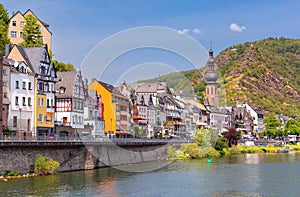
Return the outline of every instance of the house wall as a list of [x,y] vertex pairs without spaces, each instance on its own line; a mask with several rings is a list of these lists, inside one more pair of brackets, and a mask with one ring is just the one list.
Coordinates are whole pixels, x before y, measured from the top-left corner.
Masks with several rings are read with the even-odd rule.
[[88,87],[89,90],[96,90],[97,92],[97,94],[101,95],[101,100],[103,103],[104,108],[103,112],[104,116],[105,127],[104,131],[108,134],[111,130],[115,135],[116,131],[116,117],[114,111],[115,113],[115,104],[112,104],[112,94],[105,88],[96,80],[93,80],[91,84]]
[[[15,73],[11,73],[11,96],[12,100],[8,114],[8,128],[14,130],[16,130],[33,131],[34,105],[34,87],[33,89],[34,83],[34,76],[32,75],[24,74],[17,72]],[[14,115],[18,117],[17,123],[17,127],[13,127],[13,119]],[[29,81],[32,85],[31,84],[32,89],[30,91],[28,88],[28,83]],[[17,90],[16,85],[16,81],[19,81],[19,87]],[[26,86],[25,89],[23,89],[23,82],[26,82]],[[31,98],[31,105],[29,105],[28,100],[28,98]],[[15,100],[17,95],[18,99],[18,105],[17,105]],[[23,105],[23,97],[25,97],[25,102]],[[20,117],[21,119],[21,126],[20,123]]]
[[[20,26],[20,24],[23,20],[25,26],[25,19],[23,15],[19,12],[17,14],[10,19],[8,30],[8,36],[12,44],[18,44],[22,42],[23,42],[23,38],[20,37],[20,32],[22,32],[23,27]],[[41,34],[43,37],[43,43],[47,45],[49,49],[52,49],[52,35],[50,31],[38,20],[38,22],[37,22],[41,27]],[[17,32],[17,36],[16,38],[12,38],[11,35],[11,31],[15,31]],[[35,16],[31,11],[27,11],[29,12],[26,12],[25,16],[31,14]],[[13,21],[16,21],[16,26],[13,26]]]

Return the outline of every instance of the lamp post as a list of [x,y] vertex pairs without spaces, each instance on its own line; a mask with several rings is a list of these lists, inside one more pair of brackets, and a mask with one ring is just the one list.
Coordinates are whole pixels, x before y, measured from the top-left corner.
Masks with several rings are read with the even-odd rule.
[[110,137],[112,133],[112,118],[110,118],[110,127],[111,125],[110,130]]
[[19,110],[20,114],[19,127],[19,131],[20,139],[22,139],[21,136],[21,116],[22,108],[20,106]]

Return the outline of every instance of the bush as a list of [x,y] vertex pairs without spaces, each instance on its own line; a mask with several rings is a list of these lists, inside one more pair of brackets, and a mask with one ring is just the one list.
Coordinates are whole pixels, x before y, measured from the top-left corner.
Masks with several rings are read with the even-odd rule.
[[53,174],[57,173],[59,170],[59,162],[55,161],[51,158],[45,156],[39,155],[38,154],[36,161],[34,163],[34,171],[35,173],[40,175]]
[[12,171],[8,170],[10,171],[5,171],[7,172],[3,175],[7,177],[8,176],[19,176],[20,174],[20,173],[16,171]]
[[174,146],[170,145],[167,147],[167,158],[175,158],[176,156],[176,148]]
[[208,156],[213,157],[219,157],[222,155],[218,152],[220,151],[218,151],[214,148],[211,148],[211,149],[208,154]]
[[187,144],[182,144],[181,147],[182,152],[187,156],[192,159],[197,159],[199,158],[200,148],[196,143],[191,143]]
[[241,154],[241,150],[239,146],[231,146],[233,147],[229,148],[229,151],[231,155],[234,155]]
[[223,137],[219,137],[216,142],[215,147],[215,149],[221,151],[225,148],[228,148],[228,144],[226,143],[226,139]]

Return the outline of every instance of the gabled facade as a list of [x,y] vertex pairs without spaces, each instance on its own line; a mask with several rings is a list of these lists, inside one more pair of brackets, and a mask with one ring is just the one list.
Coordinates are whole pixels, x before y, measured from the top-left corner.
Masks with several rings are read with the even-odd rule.
[[40,29],[43,41],[44,44],[48,44],[47,45],[50,50],[52,47],[52,34],[49,30],[49,25],[40,20],[30,9],[23,14],[19,11],[17,12],[10,18],[8,28],[8,36],[12,44],[19,44],[24,41],[23,38],[23,34],[22,30],[25,24],[25,16],[30,15],[31,15],[35,16],[38,20],[38,22],[36,22],[40,25]]
[[72,135],[76,134],[77,130],[84,129],[84,107],[86,96],[86,91],[84,85],[83,79],[80,71],[70,71],[68,72],[57,72],[57,77],[58,81],[55,86],[56,92],[56,121],[63,123],[64,126],[70,126],[75,129]]
[[115,87],[110,84],[105,83],[94,79],[91,83],[88,88],[90,90],[96,90],[98,95],[101,95],[101,97],[103,104],[104,112],[103,110],[105,125],[105,133],[109,135],[114,135],[118,133],[126,133],[126,134],[130,132],[131,126],[130,106],[129,99],[120,93]]
[[42,136],[49,135],[54,133],[54,119],[55,101],[54,103],[55,94],[56,72],[53,63],[51,63],[50,58],[48,51],[47,45],[40,47],[23,48],[17,45],[10,45],[9,50],[7,57],[12,59],[16,61],[22,61],[26,63],[29,67],[31,71],[35,74],[35,81],[33,87],[35,90],[34,102],[36,106],[35,109],[34,132],[37,136],[41,135]]
[[11,130],[17,131],[17,135],[19,139],[22,139],[30,137],[35,137],[36,134],[34,130],[34,109],[35,105],[34,101],[35,93],[34,91],[35,75],[30,68],[25,62],[21,61],[22,62],[15,61],[10,70],[10,95],[11,101],[10,106],[8,112],[8,128]]

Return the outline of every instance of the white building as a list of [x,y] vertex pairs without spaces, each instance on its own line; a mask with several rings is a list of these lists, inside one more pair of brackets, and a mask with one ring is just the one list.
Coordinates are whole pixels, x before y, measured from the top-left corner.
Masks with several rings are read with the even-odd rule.
[[103,108],[103,104],[99,95],[98,96],[95,90],[88,90],[88,95],[85,103],[84,110],[84,124],[92,127],[91,128],[90,130],[93,137],[102,137],[105,135],[104,130]]
[[8,128],[11,130],[26,132],[24,136],[29,134],[35,136],[36,134],[32,131],[34,131],[33,127],[34,123],[34,97],[35,93],[34,92],[35,76],[28,66],[23,62],[19,62],[15,61],[14,65],[11,67],[10,88],[11,92],[10,93],[11,103],[8,114]]

